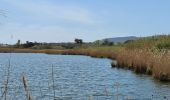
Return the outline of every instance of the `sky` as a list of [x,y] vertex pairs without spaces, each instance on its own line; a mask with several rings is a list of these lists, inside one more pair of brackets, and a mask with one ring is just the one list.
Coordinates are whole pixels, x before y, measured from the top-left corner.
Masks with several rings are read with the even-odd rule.
[[19,38],[23,42],[27,41],[48,42],[73,42],[75,38],[80,38],[87,42],[91,42],[99,39],[115,37],[130,36],[147,36],[159,34],[169,34],[170,30],[170,0],[0,0],[0,43],[15,43]]

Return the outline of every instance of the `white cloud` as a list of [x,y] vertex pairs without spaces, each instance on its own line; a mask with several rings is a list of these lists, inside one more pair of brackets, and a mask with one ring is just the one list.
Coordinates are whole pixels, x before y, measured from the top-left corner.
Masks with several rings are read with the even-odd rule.
[[[103,28],[98,28],[97,19],[93,19],[95,18],[93,13],[87,9],[82,8],[78,6],[70,5],[65,5],[53,4],[48,2],[44,0],[40,1],[40,0],[33,1],[33,0],[3,0],[4,1],[8,4],[10,16],[9,21],[4,24],[6,25],[1,26],[0,29],[0,35],[1,35],[0,39],[0,43],[7,43],[5,42],[12,43],[16,43],[17,39],[21,39],[23,42],[28,40],[29,41],[38,41],[43,42],[41,41],[50,42],[63,42],[74,41],[74,38],[81,38],[85,40],[83,41],[94,41],[94,38],[98,38],[104,34],[97,34],[99,33],[103,33],[99,31]],[[10,38],[12,34],[14,38],[11,40]]]
[[[85,36],[87,36],[86,39],[90,38],[87,35],[83,34],[76,33],[79,32],[84,33],[85,31],[77,29],[73,29],[71,28],[65,29],[64,27],[54,26],[48,26],[30,25],[25,25],[12,23],[8,23],[0,27],[1,32],[0,43],[17,43],[15,42],[19,39],[23,41],[21,42],[30,41],[47,42],[69,42],[74,41],[75,38],[81,38],[85,39],[84,35]],[[11,39],[11,34],[13,37],[13,39]],[[86,41],[88,41],[87,39]]]
[[49,2],[45,1],[47,2],[40,1],[42,2],[30,1],[32,0],[28,1],[24,0],[23,1],[19,0],[12,0],[14,1],[8,0],[4,0],[6,1],[12,5],[16,7],[29,15],[29,13],[31,17],[36,19],[53,20],[59,20],[72,21],[81,23],[86,24],[90,24],[94,23],[94,21],[92,17],[92,13],[86,9],[84,9],[80,7],[72,5],[63,5],[53,4]]

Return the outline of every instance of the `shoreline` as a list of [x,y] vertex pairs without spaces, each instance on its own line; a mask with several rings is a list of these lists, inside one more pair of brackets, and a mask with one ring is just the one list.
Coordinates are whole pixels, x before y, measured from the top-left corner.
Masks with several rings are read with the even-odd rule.
[[8,48],[1,48],[0,51],[0,53],[40,53],[49,54],[66,55],[81,55],[93,57],[98,58],[106,58],[117,61],[117,63],[112,62],[111,64],[112,68],[121,68],[131,70],[135,72],[136,73],[145,74],[150,75],[156,79],[163,82],[170,82],[170,78],[169,73],[166,74],[165,72],[153,73],[154,69],[152,68],[155,66],[151,65],[149,67],[141,61],[139,65],[136,64],[132,62],[131,63],[127,62],[132,58],[127,59],[125,55],[123,58],[125,59],[120,58],[122,57],[121,52],[111,52],[96,50],[93,51],[88,49],[72,49],[64,50],[48,49],[43,49],[39,50],[33,49],[24,49]]

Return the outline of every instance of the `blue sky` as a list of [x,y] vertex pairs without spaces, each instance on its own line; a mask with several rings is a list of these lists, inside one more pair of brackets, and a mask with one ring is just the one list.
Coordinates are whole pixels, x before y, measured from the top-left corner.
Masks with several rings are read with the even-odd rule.
[[[170,0],[0,0],[0,12],[5,12],[7,17],[0,16],[0,43],[15,43],[19,38],[23,42],[27,41],[27,40],[31,41],[46,42],[70,42],[74,41],[74,38],[81,38],[85,41],[94,41],[98,39],[101,39],[109,37],[132,36],[145,36],[159,34],[163,34],[161,33],[168,34],[170,31]],[[11,40],[11,36],[13,37]]]

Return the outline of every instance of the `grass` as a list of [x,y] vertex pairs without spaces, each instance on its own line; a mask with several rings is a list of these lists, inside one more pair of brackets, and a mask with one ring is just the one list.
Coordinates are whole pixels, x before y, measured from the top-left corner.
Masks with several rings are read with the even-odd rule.
[[161,81],[170,81],[170,51],[169,49],[170,37],[169,35],[167,36],[155,36],[143,38],[140,39],[123,45],[117,46],[107,46],[91,47],[84,49],[80,49],[68,50],[61,54],[81,55],[86,55],[94,57],[103,58],[109,58],[115,60],[117,60],[117,64],[112,63],[113,68],[114,67],[130,69],[137,73],[152,75],[155,78]]
[[[137,73],[152,75],[155,79],[157,79],[161,81],[170,81],[170,37],[169,35],[167,36],[156,36],[144,38],[121,45],[113,46],[97,46],[83,47],[72,49],[29,49],[13,48],[11,52],[11,48],[0,48],[0,52],[3,53],[8,53],[12,52],[17,53],[41,53],[52,54],[73,55],[85,55],[93,57],[102,58],[108,58],[114,60],[116,60],[116,64],[115,62],[111,63],[112,67],[123,68],[132,70]],[[28,88],[28,84],[27,80],[25,76],[22,76],[22,81],[25,92],[26,99],[28,100],[32,100],[32,97],[30,92]],[[1,97],[2,98],[6,99],[6,95],[8,92],[8,82],[9,78],[7,76],[7,81],[4,87],[5,87],[4,91]],[[54,79],[53,66],[52,67],[52,72],[53,87],[54,100],[55,98]],[[10,60],[9,62],[9,67],[10,65]],[[9,74],[9,69],[8,72]]]
[[[122,45],[112,46],[97,46],[81,47],[73,49],[37,49],[39,50],[33,49],[16,49],[18,48],[13,49],[13,52],[22,53],[42,53],[53,54],[72,55],[85,55],[93,57],[104,58],[109,58],[115,60],[117,60],[117,63],[112,63],[113,68],[114,67],[130,69],[137,73],[139,73],[151,75],[155,78],[161,81],[170,81],[170,35],[162,35],[158,36],[154,36],[142,38],[139,39]],[[11,51],[7,48],[0,48],[0,52],[8,52]]]
[[156,36],[144,38],[138,40],[124,45],[124,50],[120,51],[117,56],[116,59],[118,61],[117,65],[113,65],[113,67],[117,66],[118,67],[125,67],[133,70],[137,73],[141,73],[148,74],[152,75],[153,77],[160,80],[161,81],[170,81],[170,62],[169,64],[170,58],[170,49],[169,51],[170,43],[170,37],[169,35],[167,36]]

